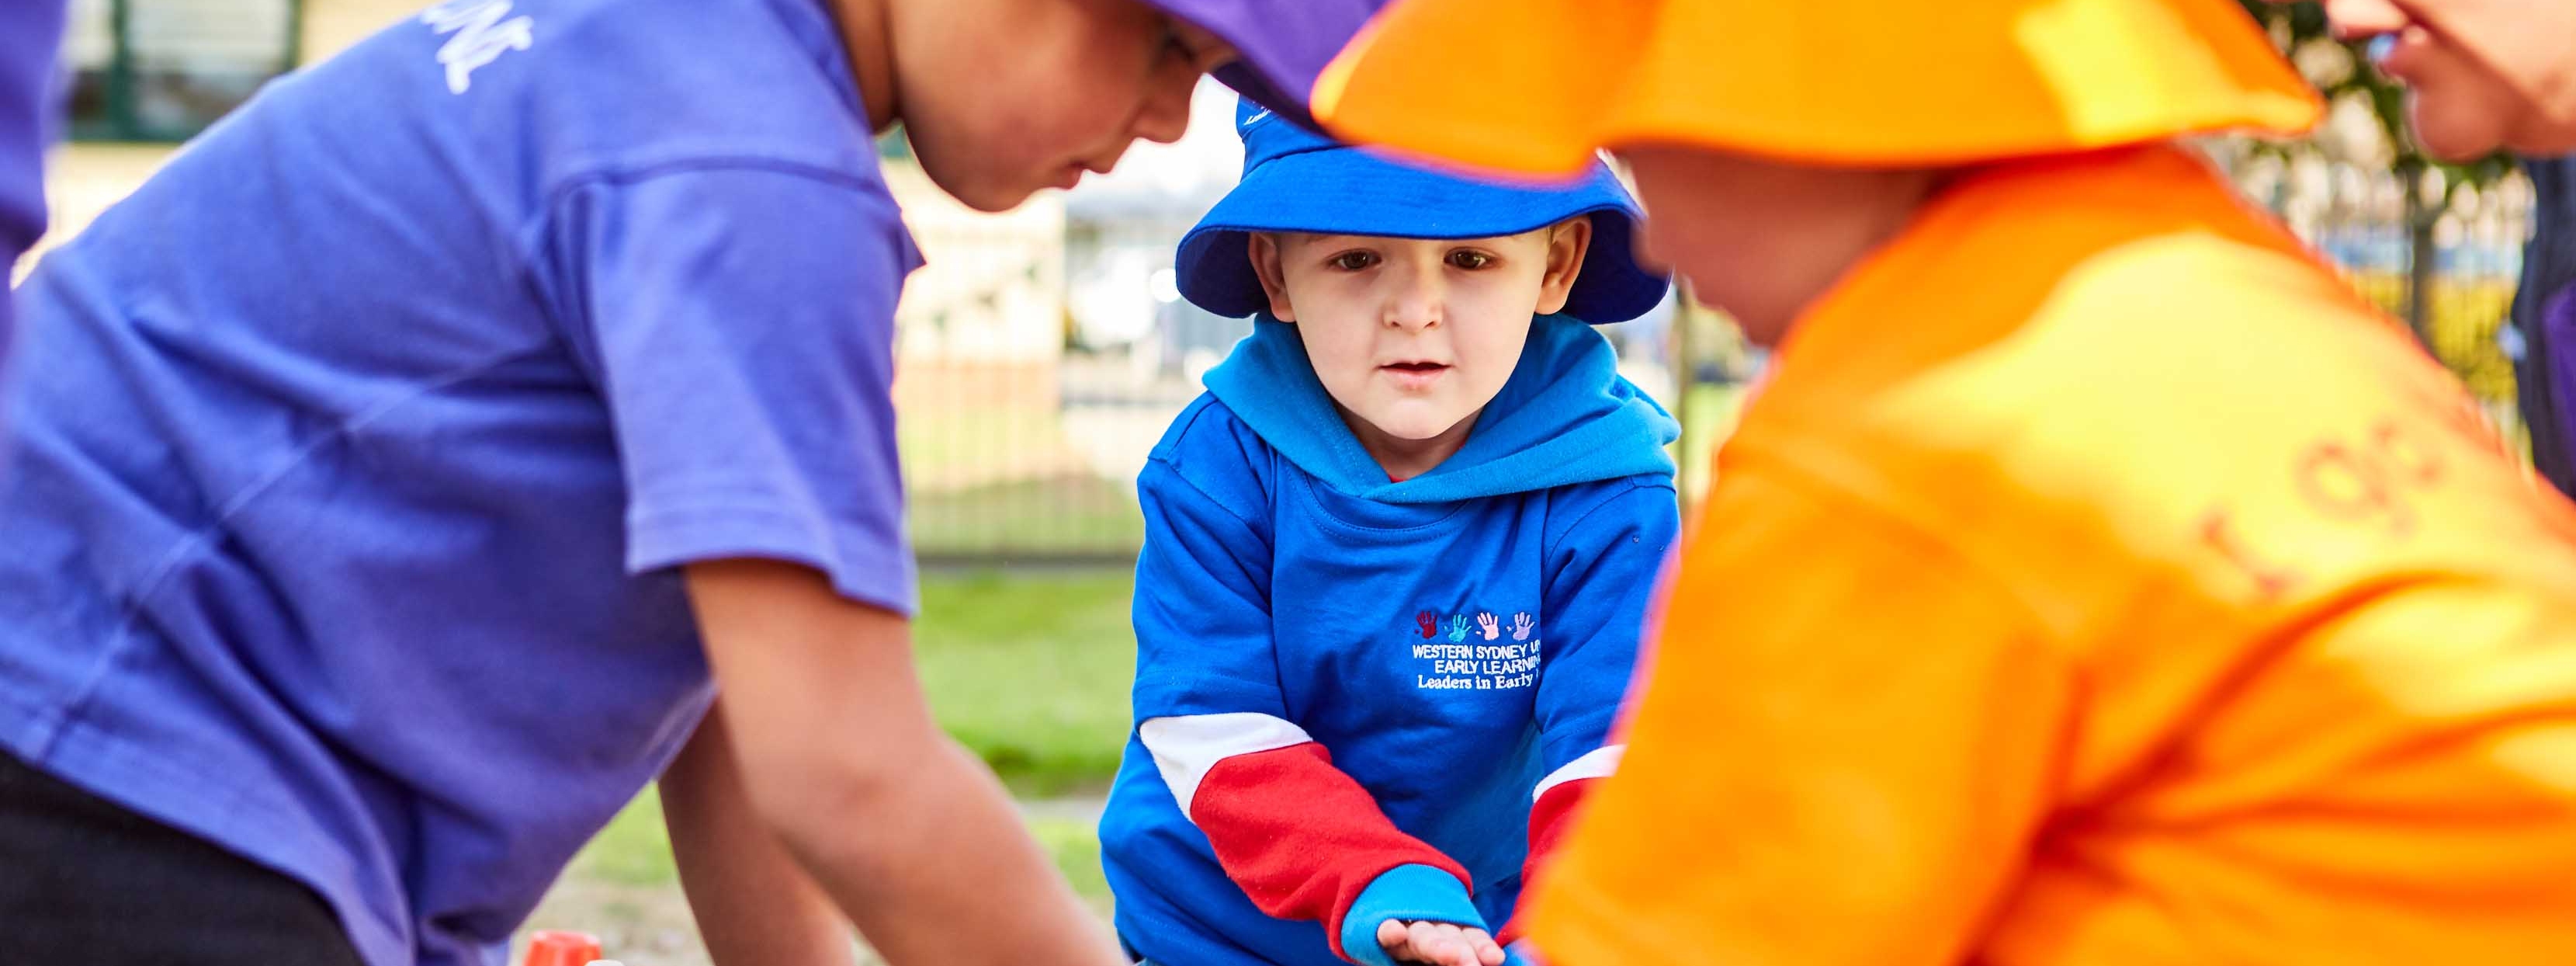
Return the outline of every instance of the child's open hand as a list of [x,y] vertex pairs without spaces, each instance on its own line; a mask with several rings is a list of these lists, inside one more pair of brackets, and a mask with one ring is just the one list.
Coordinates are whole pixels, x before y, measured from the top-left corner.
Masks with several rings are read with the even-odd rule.
[[1446,966],[1502,966],[1505,960],[1504,951],[1485,931],[1443,922],[1388,919],[1379,925],[1377,940],[1394,960]]

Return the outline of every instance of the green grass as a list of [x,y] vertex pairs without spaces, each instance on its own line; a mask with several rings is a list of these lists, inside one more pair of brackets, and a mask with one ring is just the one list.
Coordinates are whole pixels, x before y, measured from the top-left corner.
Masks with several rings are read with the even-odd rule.
[[572,864],[568,873],[635,887],[665,885],[677,882],[676,868],[668,840],[657,792],[649,787],[585,847]]
[[[1132,580],[1125,572],[1072,572],[1025,575],[931,573],[922,579],[922,612],[914,627],[920,673],[942,727],[991,765],[1019,795],[1039,796],[1100,790],[1114,773],[1129,729],[1128,696],[1134,649],[1127,613]],[[570,874],[627,885],[654,886],[677,882],[657,795],[649,789],[608,825],[573,862]],[[1088,822],[1039,817],[1030,828],[1079,891],[1095,899],[1108,894],[1098,866],[1098,846]]]
[[914,628],[920,672],[937,717],[949,733],[991,765],[1017,793],[1047,795],[1103,786],[1114,773],[1130,727],[1128,694],[1132,678],[1134,646],[1128,615],[1132,576],[1123,571],[1010,576],[928,574],[922,584],[922,613]]
[[1030,822],[1029,829],[1077,893],[1087,898],[1099,899],[1109,896],[1109,888],[1101,867],[1097,834],[1091,823],[1059,818],[1039,818]]
[[[678,878],[656,792],[648,788],[578,854],[566,874],[629,886],[652,887],[676,886]],[[1029,822],[1029,830],[1078,893],[1091,900],[1105,898],[1110,892],[1100,867],[1098,839],[1090,823],[1070,819],[1040,817]]]

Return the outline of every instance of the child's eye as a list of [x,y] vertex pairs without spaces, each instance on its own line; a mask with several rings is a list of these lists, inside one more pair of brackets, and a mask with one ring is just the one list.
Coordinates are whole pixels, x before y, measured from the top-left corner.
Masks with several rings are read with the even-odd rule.
[[1378,256],[1372,252],[1355,250],[1336,254],[1327,260],[1327,264],[1336,269],[1352,272],[1361,271],[1378,264]]
[[1234,58],[1233,51],[1207,37],[1204,31],[1186,26],[1181,22],[1166,15],[1163,26],[1165,54],[1188,66],[1196,73],[1205,73],[1223,65]]
[[1472,271],[1488,267],[1494,260],[1493,256],[1486,253],[1468,250],[1451,251],[1446,260],[1451,266],[1464,270]]

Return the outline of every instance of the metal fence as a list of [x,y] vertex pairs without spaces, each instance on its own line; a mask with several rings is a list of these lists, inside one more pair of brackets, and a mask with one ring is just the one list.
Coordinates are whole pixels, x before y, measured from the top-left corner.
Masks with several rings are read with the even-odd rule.
[[246,100],[259,86],[301,62],[303,0],[70,0],[63,56],[71,75],[68,96],[72,134],[78,138],[175,142],[191,136]]
[[[2501,432],[2517,442],[2528,438],[2515,403],[2514,360],[2521,350],[2508,318],[2532,224],[2534,197],[2530,182],[2517,173],[2489,186],[2445,186],[2438,171],[2425,174],[2420,196],[2436,204],[2409,209],[2405,182],[2385,169],[2306,158],[2252,157],[2237,159],[2229,166],[2250,197],[2271,207],[2297,233],[2344,270],[2348,280],[2400,324],[2410,326],[2428,351],[2459,377]],[[2422,258],[2417,257],[2418,241],[2426,244]]]
[[[979,222],[912,226],[932,264],[954,283],[944,310],[907,307],[898,321],[904,352],[896,388],[913,541],[925,563],[1124,563],[1141,545],[1143,525],[1132,482],[1167,425],[1199,391],[1195,380],[1250,324],[1196,314],[1169,289],[1171,252],[1187,222],[1127,220],[1109,224],[1072,224],[1054,238],[1053,269],[1031,267],[1045,258],[996,244]],[[982,312],[1038,317],[995,328],[972,318]],[[978,328],[1010,330],[999,338],[960,338]]]

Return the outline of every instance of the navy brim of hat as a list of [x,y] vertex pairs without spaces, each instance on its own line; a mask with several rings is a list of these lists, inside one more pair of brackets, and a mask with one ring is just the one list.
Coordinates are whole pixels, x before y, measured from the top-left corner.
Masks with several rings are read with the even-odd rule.
[[1176,259],[1177,288],[1194,304],[1219,316],[1244,317],[1268,308],[1268,300],[1249,259],[1248,238],[1251,232],[1296,232],[1435,239],[1500,237],[1532,231],[1584,213],[1592,215],[1594,238],[1563,313],[1594,324],[1631,320],[1650,310],[1666,295],[1668,280],[1637,265],[1631,249],[1638,211],[1606,167],[1597,166],[1585,179],[1559,187],[1519,187],[1438,174],[1375,157],[1354,148],[1335,148],[1284,155],[1259,165],[1183,238]]

